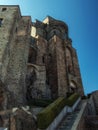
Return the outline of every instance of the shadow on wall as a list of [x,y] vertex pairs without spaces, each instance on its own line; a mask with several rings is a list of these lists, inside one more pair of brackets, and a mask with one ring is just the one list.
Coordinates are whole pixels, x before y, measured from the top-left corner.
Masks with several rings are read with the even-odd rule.
[[5,89],[4,85],[0,79],[0,110],[8,109],[7,108],[7,93]]

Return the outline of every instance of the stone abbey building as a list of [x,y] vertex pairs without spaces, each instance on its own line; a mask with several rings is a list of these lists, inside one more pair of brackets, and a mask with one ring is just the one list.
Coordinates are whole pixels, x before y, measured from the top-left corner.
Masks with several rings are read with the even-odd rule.
[[30,16],[21,16],[20,10],[18,6],[0,6],[0,80],[1,84],[0,89],[4,98],[4,103],[6,107],[10,108],[14,106],[24,105],[28,99],[33,98],[44,98],[55,99],[60,96],[66,97],[68,93],[72,93],[76,92],[83,95],[83,88],[78,60],[76,50],[72,46],[72,41],[69,37],[68,32],[68,26],[63,22],[55,19],[49,16],[45,18],[43,22],[37,20],[33,24]]
[[[71,94],[78,93],[80,97],[84,95],[84,93],[80,71],[77,54],[76,50],[73,47],[71,38],[69,37],[69,33],[67,24],[62,21],[57,20],[49,16],[47,16],[42,22],[36,19],[36,22],[32,22],[30,16],[21,16],[20,9],[17,5],[13,6],[9,5],[0,5],[0,129],[5,130],[37,130],[37,121],[36,114],[30,110],[26,106],[29,101],[35,99],[51,99],[55,100],[59,97],[67,97]],[[76,119],[77,128],[72,130],[90,130],[90,128],[94,128],[94,130],[97,130],[98,126],[98,122],[96,124],[96,119],[98,120],[98,91],[97,91],[93,93],[90,99],[91,100],[81,101],[82,107],[81,108],[78,123]],[[85,115],[87,120],[88,126],[85,125]],[[47,129],[50,130],[55,130],[53,129]]]

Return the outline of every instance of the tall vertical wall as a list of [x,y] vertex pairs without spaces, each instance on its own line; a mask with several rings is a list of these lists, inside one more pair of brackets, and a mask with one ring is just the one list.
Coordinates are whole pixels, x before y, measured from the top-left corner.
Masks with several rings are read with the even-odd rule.
[[48,42],[48,54],[46,55],[48,55],[46,67],[47,69],[47,78],[48,84],[50,87],[51,93],[51,97],[54,98],[58,97],[58,83],[57,79],[58,81],[57,68],[57,59],[56,46],[55,39],[53,36]]
[[74,73],[77,79],[77,83],[78,91],[81,95],[84,95],[84,93],[82,81],[80,70],[78,59],[76,50],[73,48],[72,51],[73,59]]
[[[30,62],[31,70],[35,70],[37,78],[36,76],[32,89],[32,93],[35,88],[35,90],[39,89],[44,94],[41,94],[45,96],[50,95],[48,96],[52,98],[56,98],[59,96],[66,96],[68,92],[77,92],[83,94],[83,88],[80,71],[77,55],[75,49],[72,47],[71,40],[68,35],[68,27],[64,22],[57,20],[54,19],[49,16],[42,22],[38,21],[38,20],[34,23],[32,23],[32,28],[31,25],[31,18],[28,16],[24,17],[26,16],[22,17],[18,6],[0,6],[0,33],[0,47],[0,79],[1,81],[4,85],[4,90],[6,91],[7,103],[7,107],[17,106],[22,105],[24,105],[26,101],[26,94],[28,87],[26,90],[25,79],[27,72],[27,62]],[[36,94],[40,91],[36,92]]]
[[66,69],[67,69],[66,61],[65,50],[65,44],[63,40],[63,39],[60,38],[56,36],[56,45],[57,59],[57,68],[58,82],[58,96],[66,96],[66,95],[68,91],[68,86],[67,73]]
[[[14,44],[12,44],[13,39],[15,38],[15,34],[13,33],[15,33],[16,21],[14,20],[18,19],[16,18],[21,16],[17,15],[19,14],[15,15],[17,11],[17,7],[12,7],[0,6],[0,18],[4,19],[2,21],[2,23],[0,29],[0,78],[4,83],[5,74],[6,76],[7,67],[9,60],[12,49]],[[4,12],[3,9],[6,9]]]
[[0,45],[2,50],[1,57],[1,70],[0,68],[1,74],[1,79],[3,83],[4,81],[6,92],[7,90],[7,107],[10,107],[17,106],[25,104],[26,100],[26,92],[25,79],[27,63],[29,46],[30,40],[31,21],[31,19],[28,15],[28,17],[22,17],[18,6],[0,6],[1,11],[3,9],[1,8],[6,8],[6,10],[1,12],[0,14],[3,19],[3,22],[0,29],[2,30],[2,33],[0,33],[0,41],[1,39]]
[[[72,46],[72,40],[69,38],[68,33],[68,26],[63,22],[55,19],[49,16],[42,22],[38,21],[38,20],[32,25],[32,29],[31,33],[36,42],[35,43],[35,44],[37,47],[36,53],[37,55],[36,61],[33,63],[41,65],[42,64],[43,54],[45,54],[45,62],[44,64],[46,68],[46,87],[48,84],[49,90],[50,88],[51,96],[52,98],[56,98],[59,96],[66,96],[68,92],[69,93],[73,93],[76,92],[81,93],[82,96],[83,94],[83,88],[80,71],[77,55],[75,50]],[[43,42],[42,39],[45,41],[47,42]],[[40,50],[39,52],[39,48],[41,48]],[[32,45],[34,45],[33,43]],[[45,53],[42,53],[43,52]]]

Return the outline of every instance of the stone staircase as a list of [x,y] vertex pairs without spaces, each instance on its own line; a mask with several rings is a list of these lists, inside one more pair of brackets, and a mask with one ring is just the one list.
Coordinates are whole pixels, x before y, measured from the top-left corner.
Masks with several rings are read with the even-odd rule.
[[74,112],[70,113],[69,113],[66,115],[58,126],[56,130],[71,130],[73,123],[74,123],[77,116],[80,110],[81,106],[82,103],[80,103]]

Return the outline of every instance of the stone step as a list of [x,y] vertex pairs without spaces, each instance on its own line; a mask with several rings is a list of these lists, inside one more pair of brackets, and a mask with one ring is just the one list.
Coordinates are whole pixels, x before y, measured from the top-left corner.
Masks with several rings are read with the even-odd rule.
[[78,113],[79,112],[73,113],[75,112],[71,113],[73,114],[67,115],[67,117],[65,117],[61,123],[58,128],[58,130],[70,130],[72,126],[72,125],[74,122]]
[[56,130],[71,130],[73,124],[81,108],[81,104],[83,103],[79,104],[79,105],[74,112],[70,113],[67,114],[63,119]]

